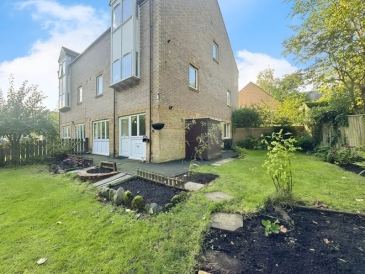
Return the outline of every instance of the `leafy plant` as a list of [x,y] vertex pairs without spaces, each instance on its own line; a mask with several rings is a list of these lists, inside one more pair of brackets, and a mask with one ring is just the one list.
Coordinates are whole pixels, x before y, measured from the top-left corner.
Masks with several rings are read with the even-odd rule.
[[267,146],[269,160],[265,161],[263,165],[267,170],[267,172],[270,176],[274,184],[277,191],[289,196],[291,194],[292,190],[293,183],[292,178],[292,173],[290,160],[293,156],[296,150],[301,149],[294,145],[296,142],[295,138],[291,137],[287,139],[283,138],[282,129],[277,133],[273,132],[270,138],[263,139],[263,143]]
[[262,124],[262,120],[258,111],[254,108],[244,107],[246,108],[242,108],[238,109],[232,111],[232,121],[233,129],[238,128],[243,128],[258,127]]
[[125,206],[130,206],[133,199],[133,195],[131,191],[128,190],[124,193],[123,202]]
[[138,195],[134,197],[131,203],[131,205],[132,209],[139,210],[143,208],[144,206],[144,204],[143,197],[139,195]]
[[246,149],[238,146],[235,146],[234,149],[238,154],[238,158],[240,158],[240,159],[245,157],[247,153]]
[[279,234],[280,231],[279,220],[274,221],[276,222],[272,222],[269,220],[262,220],[261,222],[262,224],[265,228],[265,236],[267,236],[275,234]]

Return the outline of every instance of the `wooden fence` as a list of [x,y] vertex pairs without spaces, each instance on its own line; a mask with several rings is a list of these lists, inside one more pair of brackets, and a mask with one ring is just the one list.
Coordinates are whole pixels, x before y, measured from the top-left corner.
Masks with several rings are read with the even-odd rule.
[[[365,122],[364,115],[348,115],[348,127],[341,127],[340,130],[341,134],[341,138],[336,145],[339,146],[346,144],[350,146],[358,147],[361,146],[365,146]],[[334,133],[330,125],[324,124],[322,127],[322,135],[321,146],[330,146],[333,138]]]
[[173,187],[181,189],[185,189],[184,186],[185,182],[182,179],[178,178],[167,177],[164,175],[159,173],[155,173],[153,172],[140,169],[137,169],[137,176],[141,178],[149,180],[154,182]]
[[3,144],[0,148],[0,166],[3,166],[9,164],[29,162],[35,162],[43,160],[57,149],[60,150],[60,146],[64,145],[70,149],[65,151],[71,154],[77,154],[86,153],[88,150],[88,138],[86,138],[81,140],[69,139],[62,140],[61,142],[57,142],[47,143],[44,139],[43,141],[29,142],[21,143],[18,147],[12,148],[7,144]]

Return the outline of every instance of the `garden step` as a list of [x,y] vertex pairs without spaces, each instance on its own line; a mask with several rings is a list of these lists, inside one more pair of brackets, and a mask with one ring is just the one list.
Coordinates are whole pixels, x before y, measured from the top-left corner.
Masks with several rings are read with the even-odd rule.
[[228,159],[224,159],[216,162],[210,165],[215,166],[221,166],[221,165],[229,162],[235,160],[232,158],[226,158]]
[[93,184],[94,186],[98,187],[102,188],[101,187],[114,183],[118,181],[120,181],[128,179],[132,177],[132,175],[125,173],[120,173],[111,177],[104,179]]
[[243,227],[243,216],[236,214],[220,213],[216,213],[212,215],[212,220],[211,227],[214,228],[231,231],[234,231],[241,227]]
[[204,187],[206,185],[202,184],[201,184],[193,182],[188,182],[184,184],[184,189],[191,191],[197,191]]

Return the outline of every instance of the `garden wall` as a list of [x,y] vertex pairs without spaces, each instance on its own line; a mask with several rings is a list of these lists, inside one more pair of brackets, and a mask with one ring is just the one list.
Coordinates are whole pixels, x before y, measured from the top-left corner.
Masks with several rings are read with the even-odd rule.
[[[270,134],[278,129],[278,127],[262,127],[258,128],[236,128],[233,133],[233,143],[241,140],[245,140],[247,137],[251,136],[256,138],[260,138],[262,134],[266,134],[268,133]],[[293,127],[296,132],[300,132],[305,130],[303,126],[296,126],[298,127]]]

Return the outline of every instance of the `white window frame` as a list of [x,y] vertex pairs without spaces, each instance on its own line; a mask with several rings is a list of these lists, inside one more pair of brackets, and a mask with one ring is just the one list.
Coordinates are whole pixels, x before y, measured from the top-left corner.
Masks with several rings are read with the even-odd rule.
[[218,61],[219,57],[219,48],[218,44],[214,41],[213,40],[212,53],[213,59],[216,61]]
[[112,65],[112,80],[113,84],[118,82],[121,81],[121,59],[118,59],[114,61]]
[[62,139],[70,139],[71,137],[71,127],[69,126],[64,126],[66,127],[62,127]]
[[109,140],[109,120],[101,120],[99,121],[94,121],[93,124],[93,136],[94,140]]
[[75,128],[75,139],[77,140],[81,140],[85,139],[85,124],[76,124],[74,128]]
[[121,24],[122,19],[121,16],[122,18],[121,10],[121,6],[119,3],[118,6],[117,4],[113,10],[112,15],[112,20],[113,30],[117,29]]
[[230,124],[228,123],[224,123],[223,126],[223,139],[230,139],[231,137]]
[[99,96],[103,94],[103,75],[99,75],[96,79],[96,96]]
[[226,101],[227,105],[227,106],[231,106],[231,92],[227,90],[226,98],[227,102]]
[[122,57],[122,67],[121,76],[122,80],[130,78],[132,75],[132,53],[130,52],[126,54]]
[[83,90],[81,85],[79,88],[78,86],[77,93],[77,101],[79,104],[82,103],[83,99]]
[[[197,90],[198,90],[199,83],[198,82],[199,78],[198,77],[198,69],[192,65],[190,63],[189,68],[189,87],[194,89]],[[192,78],[194,78],[194,81],[191,81]]]

